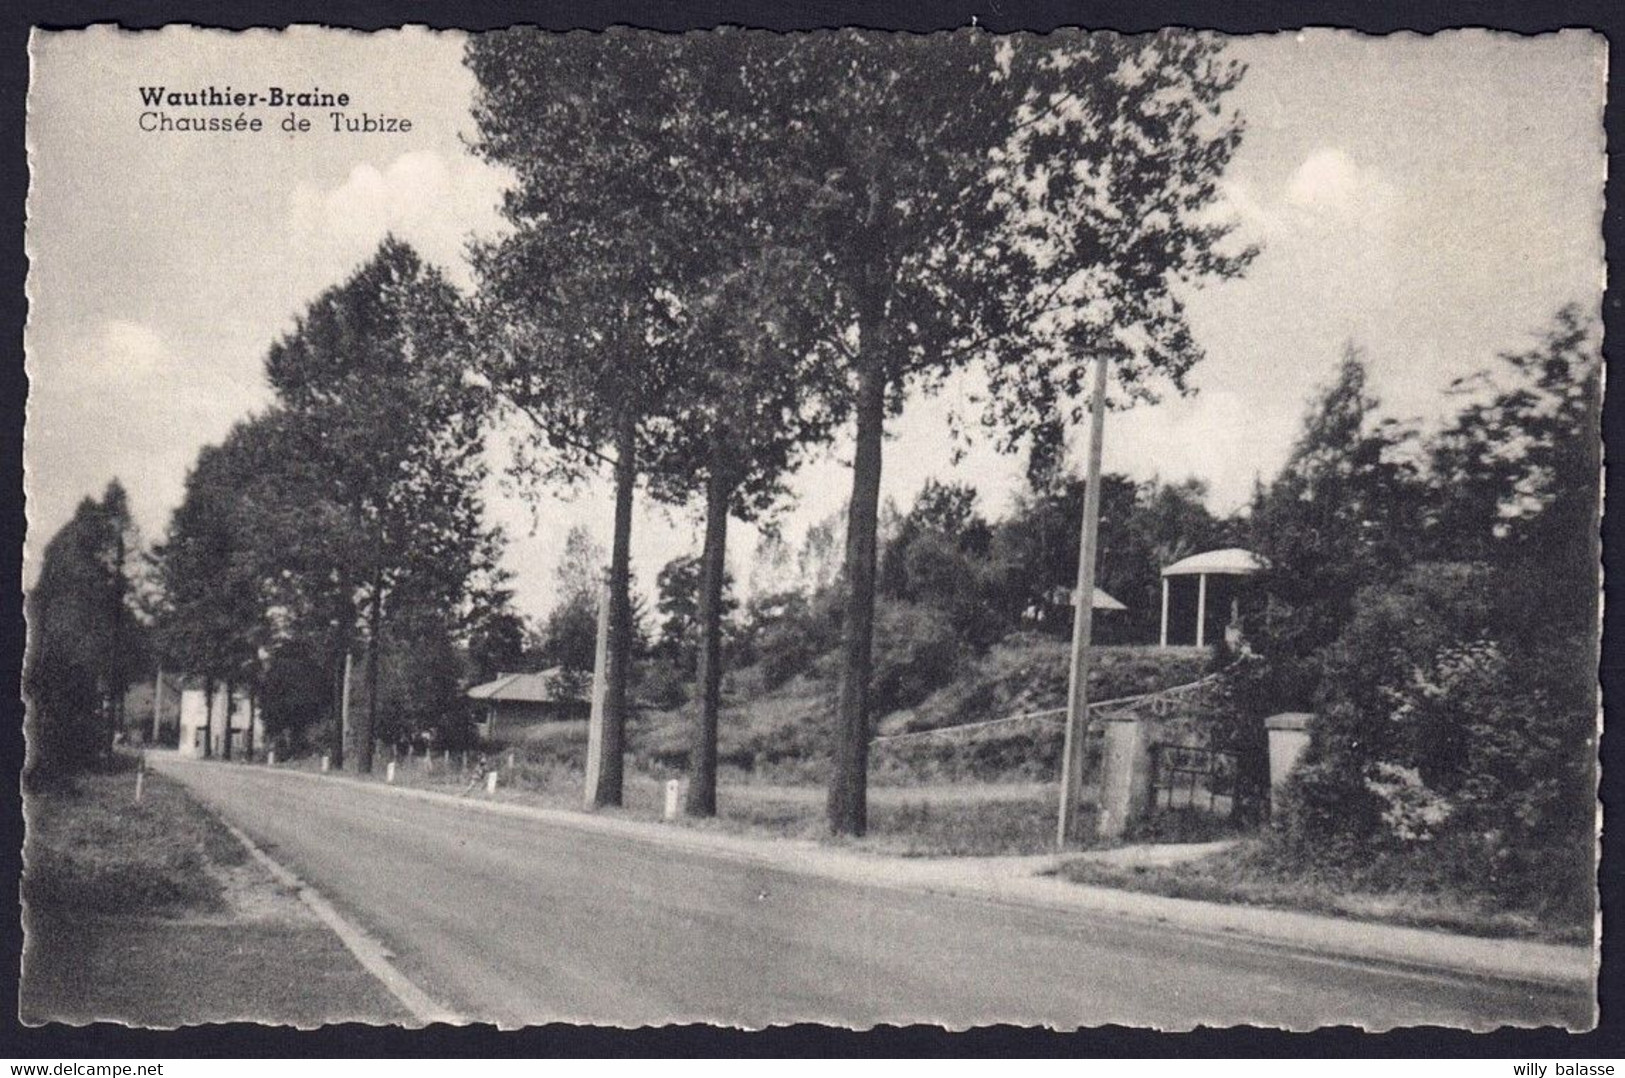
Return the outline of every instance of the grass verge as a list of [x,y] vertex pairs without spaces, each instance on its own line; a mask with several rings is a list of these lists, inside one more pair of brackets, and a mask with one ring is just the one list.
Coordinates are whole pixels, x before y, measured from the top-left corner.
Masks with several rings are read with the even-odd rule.
[[[719,791],[719,814],[713,819],[677,818],[677,825],[731,833],[808,840],[899,856],[986,856],[1048,853],[1053,849],[1056,805],[1052,791],[1018,787],[1008,797],[965,799],[949,796],[951,790],[874,790],[869,802],[869,832],[861,839],[836,838],[828,835],[822,787],[768,788],[749,783],[724,783]],[[505,753],[491,757],[501,768],[497,798],[548,808],[580,811],[584,777],[581,770],[555,758],[517,758],[517,767],[507,768]],[[471,775],[458,770],[456,753],[449,768],[443,760],[430,767],[418,762],[397,766],[396,784],[485,798],[483,784],[470,789]],[[662,818],[663,791],[660,779],[638,772],[629,772],[623,787],[623,806],[602,811],[634,819],[653,820]],[[1092,821],[1085,820],[1085,833],[1093,833]],[[372,777],[382,780],[382,767]]]
[[154,773],[144,776],[142,802],[134,802],[135,772],[126,771],[78,776],[27,796],[23,890],[25,935],[19,1014],[29,1024],[111,1021],[158,1028],[237,1020],[309,1026],[344,1020],[399,1022],[411,1017],[346,951],[340,941],[254,863],[240,843],[176,784]]
[[1270,858],[1264,837],[1249,837],[1222,853],[1170,865],[1118,865],[1081,858],[1069,859],[1058,868],[1058,875],[1075,882],[1182,898],[1330,914],[1354,919],[1492,937],[1520,937],[1567,944],[1589,944],[1592,940],[1592,925],[1573,922],[1557,923],[1528,912],[1495,906],[1490,900],[1438,890],[1405,889],[1365,890],[1346,879],[1283,867]]
[[136,775],[133,770],[75,776],[28,798],[23,898],[32,909],[57,911],[70,916],[215,914],[224,911],[223,887],[207,866],[241,864],[248,856],[240,844],[176,785],[150,773],[144,779],[142,801],[134,801]]
[[[685,826],[799,838],[895,856],[912,857],[963,857],[1043,854],[1053,851],[1056,820],[1054,798],[1040,797],[984,802],[935,802],[926,800],[870,803],[867,834],[860,839],[836,838],[828,834],[823,801],[768,799],[728,800],[724,791],[715,820],[679,819]],[[1083,832],[1093,833],[1093,810],[1086,810]]]

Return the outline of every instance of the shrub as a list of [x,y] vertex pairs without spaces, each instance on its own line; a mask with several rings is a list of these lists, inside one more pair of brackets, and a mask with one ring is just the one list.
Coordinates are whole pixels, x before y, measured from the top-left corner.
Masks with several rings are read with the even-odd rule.
[[661,656],[649,659],[638,665],[636,670],[637,696],[641,704],[660,710],[670,710],[682,707],[688,698],[688,679],[679,665],[679,661],[670,657]]
[[1356,599],[1353,619],[1324,657],[1320,709],[1304,764],[1291,779],[1274,833],[1278,851],[1292,858],[1370,875],[1464,887],[1514,903],[1567,910],[1590,900],[1592,785],[1588,780],[1593,751],[1585,709],[1560,705],[1525,668],[1530,662],[1486,635],[1494,580],[1485,569],[1457,564],[1422,564],[1391,585],[1364,589]]
[[911,603],[884,601],[877,605],[874,654],[870,688],[871,715],[878,716],[919,703],[935,690],[953,679],[960,659],[960,645],[951,618],[940,610]]
[[1441,731],[1421,736],[1416,725],[1394,720],[1398,693],[1446,647],[1482,636],[1489,618],[1491,581],[1488,572],[1480,567],[1451,563],[1426,563],[1415,566],[1393,583],[1363,588],[1354,601],[1354,613],[1340,637],[1321,654],[1317,714],[1301,782],[1294,783],[1283,818],[1277,821],[1293,844],[1308,850],[1341,833],[1358,841],[1374,840],[1382,833],[1383,801],[1368,785],[1379,762],[1417,767],[1422,737],[1441,737]]
[[811,671],[817,658],[835,646],[839,640],[838,595],[835,589],[828,589],[810,598],[794,593],[774,597],[770,605],[753,603],[749,636],[753,639],[763,688],[770,691],[781,686],[797,675]]

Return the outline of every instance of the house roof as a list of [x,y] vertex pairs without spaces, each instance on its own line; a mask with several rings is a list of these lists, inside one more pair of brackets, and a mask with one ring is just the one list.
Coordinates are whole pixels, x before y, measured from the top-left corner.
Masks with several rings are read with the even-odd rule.
[[1250,575],[1264,569],[1262,561],[1252,552],[1242,548],[1226,548],[1196,554],[1180,560],[1164,568],[1161,573],[1163,577],[1186,575]]
[[530,673],[503,673],[493,680],[470,688],[466,694],[467,698],[478,700],[541,703],[573,701],[581,698],[571,690],[562,667],[554,667],[540,672]]

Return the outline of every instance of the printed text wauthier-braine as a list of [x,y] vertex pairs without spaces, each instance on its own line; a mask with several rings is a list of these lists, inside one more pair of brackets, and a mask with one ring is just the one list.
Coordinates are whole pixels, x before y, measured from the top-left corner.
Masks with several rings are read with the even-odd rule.
[[352,100],[347,92],[329,92],[315,86],[307,90],[291,90],[274,86],[262,91],[239,91],[228,85],[222,88],[211,85],[191,90],[171,90],[165,86],[145,86],[138,88],[142,104],[148,108],[164,107],[249,108],[258,106],[304,108],[348,108]]
[[[262,108],[287,109],[275,129],[294,136],[330,126],[333,133],[411,133],[414,124],[410,118],[379,113],[348,111],[352,100],[348,92],[323,91],[319,86],[304,90],[291,90],[277,86],[252,91],[212,85],[192,90],[173,90],[165,86],[138,87],[142,108],[136,123],[143,132],[198,132],[257,133],[267,130],[272,122],[247,110]],[[318,123],[299,111],[310,109],[326,110],[325,120]],[[170,113],[168,109],[188,109],[209,111]]]

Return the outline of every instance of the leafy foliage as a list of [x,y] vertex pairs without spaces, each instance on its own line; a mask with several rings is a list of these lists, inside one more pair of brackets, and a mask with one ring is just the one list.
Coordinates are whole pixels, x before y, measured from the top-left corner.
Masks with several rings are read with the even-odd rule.
[[[164,597],[159,635],[171,664],[198,676],[290,693],[289,699],[264,703],[287,735],[317,716],[304,708],[316,695],[306,678],[324,681],[328,729],[334,731],[344,657],[358,633],[358,614],[365,610],[367,677],[354,737],[363,768],[370,760],[377,701],[403,687],[377,684],[389,625],[400,627],[400,645],[424,647],[423,623],[430,620],[444,647],[503,601],[495,560],[501,536],[484,524],[480,492],[486,393],[465,376],[469,367],[462,301],[437,270],[424,264],[410,247],[390,237],[347,281],[319,295],[289,333],[270,348],[265,369],[278,401],[266,412],[239,423],[221,445],[201,452],[157,556]],[[458,694],[443,688],[420,702],[424,708],[455,708]],[[284,648],[296,648],[268,681],[269,665]]]
[[29,640],[24,662],[23,681],[29,737],[27,771],[32,782],[50,781],[102,760],[110,749],[120,716],[117,710],[139,654],[138,626],[132,600],[131,571],[139,545],[122,485],[113,480],[99,501],[86,498],[45,548],[39,578],[26,599]]
[[[692,677],[695,671],[700,632],[700,592],[702,571],[701,558],[691,555],[684,555],[673,559],[660,569],[656,583],[656,610],[661,617],[659,638],[654,648],[657,655],[671,662],[683,677]],[[733,617],[738,608],[738,600],[733,594],[733,578],[725,573],[719,615],[725,640],[737,632]]]
[[[1425,879],[1573,920],[1589,908],[1595,799],[1596,635],[1600,365],[1593,328],[1572,308],[1564,308],[1535,350],[1501,357],[1510,385],[1479,378],[1490,390],[1409,460],[1390,455],[1402,441],[1373,424],[1360,368],[1352,361],[1309,425],[1288,473],[1261,500],[1268,512],[1255,515],[1255,530],[1270,552],[1269,603],[1257,642],[1262,667],[1275,674],[1276,698],[1312,677],[1317,718],[1307,756],[1292,778],[1273,838],[1276,857],[1368,878],[1375,863],[1393,878]],[[1368,582],[1352,592],[1333,590],[1360,578]]]
[[1378,415],[1378,400],[1367,391],[1367,370],[1359,350],[1349,346],[1335,380],[1307,413],[1302,431],[1279,477],[1255,495],[1249,522],[1249,546],[1267,565],[1255,585],[1267,599],[1246,624],[1248,638],[1274,661],[1274,695],[1278,710],[1306,709],[1312,704],[1317,680],[1314,655],[1332,643],[1351,616],[1355,596],[1361,588],[1394,579],[1418,554],[1427,488],[1417,465],[1413,434]]

